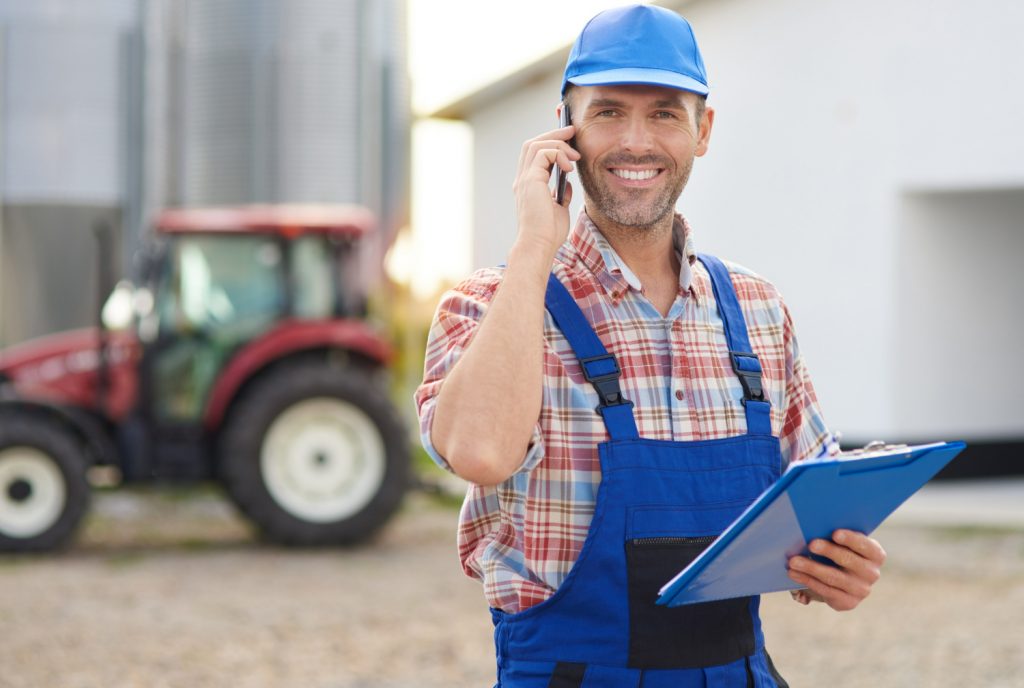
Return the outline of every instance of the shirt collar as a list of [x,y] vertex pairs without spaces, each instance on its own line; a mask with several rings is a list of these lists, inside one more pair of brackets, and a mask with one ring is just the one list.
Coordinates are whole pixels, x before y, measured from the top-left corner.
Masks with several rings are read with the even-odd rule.
[[[639,292],[643,289],[640,280],[615,251],[585,210],[580,213],[574,229],[569,238],[568,247],[588,267],[616,303],[628,288]],[[679,285],[682,292],[698,297],[699,280],[695,281],[693,267],[696,258],[690,225],[681,215],[675,214],[673,228],[673,247],[680,260]]]

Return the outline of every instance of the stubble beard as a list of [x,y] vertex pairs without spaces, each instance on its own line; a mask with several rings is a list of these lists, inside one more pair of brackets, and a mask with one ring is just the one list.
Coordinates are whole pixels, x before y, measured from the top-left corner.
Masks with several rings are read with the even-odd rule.
[[581,184],[586,195],[588,210],[593,210],[619,227],[630,228],[633,235],[648,233],[663,226],[667,217],[674,217],[675,204],[687,182],[692,168],[693,158],[688,159],[662,189],[651,196],[651,189],[611,189],[602,175],[608,166],[658,164],[666,170],[661,174],[669,174],[670,169],[665,160],[656,156],[618,156],[601,162],[596,174],[591,174],[591,165],[578,164],[577,169]]

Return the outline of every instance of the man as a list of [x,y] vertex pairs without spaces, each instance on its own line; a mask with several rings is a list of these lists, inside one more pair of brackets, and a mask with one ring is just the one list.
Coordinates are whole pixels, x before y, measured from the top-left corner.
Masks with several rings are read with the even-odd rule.
[[[704,65],[688,22],[662,7],[634,6],[601,13],[587,24],[572,49],[563,80],[563,106],[571,109],[573,123],[525,142],[514,186],[518,231],[505,268],[480,271],[443,297],[430,334],[423,383],[417,393],[424,446],[439,463],[472,483],[460,517],[459,548],[465,572],[481,580],[494,613],[499,686],[785,686],[765,651],[755,597],[667,609],[655,605],[657,590],[778,477],[787,463],[836,451],[797,347],[787,310],[773,286],[749,270],[693,253],[691,228],[674,210],[696,157],[706,154],[713,124]],[[861,534],[837,530],[832,541],[815,541],[810,548],[838,564],[832,568],[800,556],[790,559],[790,576],[806,588],[793,596],[800,602],[823,601],[837,609],[851,609],[867,596],[886,555],[877,542]],[[548,178],[553,167],[579,170],[586,208],[569,234],[569,187],[562,205],[555,203]]]

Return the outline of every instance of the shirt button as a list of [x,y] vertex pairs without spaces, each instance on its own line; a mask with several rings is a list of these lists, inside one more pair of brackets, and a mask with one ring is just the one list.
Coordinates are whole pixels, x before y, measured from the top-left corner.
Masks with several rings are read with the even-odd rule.
[[684,395],[682,390],[676,390],[675,395],[676,399],[679,400],[683,400]]

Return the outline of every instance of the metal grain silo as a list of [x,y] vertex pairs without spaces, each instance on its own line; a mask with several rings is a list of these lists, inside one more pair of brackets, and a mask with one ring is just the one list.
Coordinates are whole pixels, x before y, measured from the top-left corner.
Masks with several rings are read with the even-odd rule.
[[120,227],[122,215],[131,204],[129,179],[134,179],[131,114],[139,84],[134,70],[139,44],[137,0],[98,0],[86,3],[69,0],[35,0],[31,2],[0,2],[0,346],[59,329],[89,324],[95,315],[97,295],[97,246],[91,231],[98,221]]
[[404,218],[407,192],[409,112],[401,4],[393,1],[341,0],[166,0],[148,5],[147,32],[153,57],[164,62],[147,70],[147,100],[156,105],[149,117],[151,165],[165,169],[148,187],[147,208],[259,202],[355,202],[367,205],[380,214],[386,240]]

